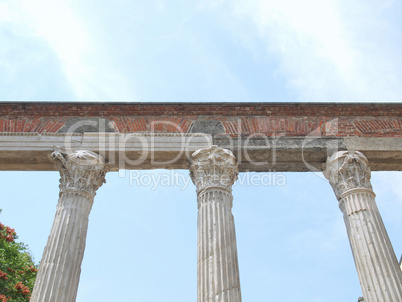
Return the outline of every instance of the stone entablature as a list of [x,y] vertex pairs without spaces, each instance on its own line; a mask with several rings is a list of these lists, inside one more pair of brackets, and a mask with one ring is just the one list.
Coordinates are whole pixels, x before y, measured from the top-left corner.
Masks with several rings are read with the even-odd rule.
[[148,169],[155,168],[186,169],[190,153],[214,145],[231,151],[238,160],[240,171],[323,171],[327,156],[335,151],[358,150],[364,153],[370,163],[371,170],[376,171],[402,170],[402,104],[396,103],[337,103],[150,103],[54,103],[50,102],[0,103],[0,170],[56,170],[56,166],[49,156],[55,145],[68,150],[91,150],[101,154],[112,171],[121,168],[121,162],[127,159],[125,169]]
[[[402,104],[394,103],[375,104],[365,103],[168,103],[72,103],[29,102],[25,103],[0,103],[0,132],[64,133],[69,131],[88,132],[145,133],[191,133],[198,132],[220,136],[247,136],[260,135],[286,137],[300,137],[304,136],[325,137],[347,137],[351,136],[366,137],[402,137]],[[86,122],[80,128],[70,127],[78,122]]]

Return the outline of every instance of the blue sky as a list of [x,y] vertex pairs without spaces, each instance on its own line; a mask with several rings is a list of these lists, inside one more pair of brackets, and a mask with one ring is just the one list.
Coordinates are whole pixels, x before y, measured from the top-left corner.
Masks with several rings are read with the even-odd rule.
[[[0,6],[0,100],[17,101],[97,101],[314,101],[396,101],[402,101],[401,2],[384,0],[328,1],[311,0],[189,1],[94,1],[2,0]],[[233,194],[243,301],[355,301],[361,293],[341,213],[329,183],[312,173],[284,173],[285,185],[272,184],[234,186]],[[141,173],[154,177],[164,175],[178,181],[156,188],[135,183],[133,174],[108,173],[106,184],[99,189],[91,215],[86,249],[77,301],[164,301],[185,302],[196,301],[196,228],[197,212],[195,188],[191,181],[184,191],[180,181],[189,175],[187,171],[177,171],[179,176],[156,170]],[[58,172],[0,172],[3,188],[0,192],[1,221],[16,229],[22,242],[28,243],[38,263],[41,257],[54,216],[58,195]],[[402,209],[401,172],[375,172],[372,180],[378,204],[398,258],[402,251],[400,214]]]

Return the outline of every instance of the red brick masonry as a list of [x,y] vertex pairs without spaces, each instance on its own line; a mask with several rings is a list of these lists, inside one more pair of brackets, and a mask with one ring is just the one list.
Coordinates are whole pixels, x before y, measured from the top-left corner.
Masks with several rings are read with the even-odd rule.
[[376,137],[402,137],[402,104],[396,103],[133,103],[107,103],[27,102],[13,103],[0,103],[0,132],[20,132],[55,133],[77,121],[100,119],[104,120],[113,131],[122,133],[139,132],[174,133],[186,133],[191,131],[191,125],[197,121],[216,121],[221,123],[224,132],[217,135],[244,136],[282,136],[291,137],[308,135],[313,136],[340,137],[353,136]]

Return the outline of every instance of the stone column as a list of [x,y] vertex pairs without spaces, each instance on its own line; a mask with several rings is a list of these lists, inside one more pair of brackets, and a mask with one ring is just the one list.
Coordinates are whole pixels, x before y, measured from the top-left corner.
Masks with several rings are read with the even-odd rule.
[[375,196],[370,181],[371,173],[367,159],[361,152],[340,151],[328,158],[324,174],[329,181],[339,201],[340,208],[343,213],[349,239],[365,302],[402,302],[402,273],[400,269],[393,249],[375,201]]
[[192,154],[190,171],[190,175],[196,187],[198,203],[198,235],[197,286],[197,302],[241,302],[240,284],[234,220],[231,210],[233,198],[231,188],[238,175],[238,165],[234,156],[231,151],[215,146],[199,150]]
[[76,298],[85,246],[88,224],[88,220],[96,191],[105,181],[105,168],[103,158],[99,155],[90,151],[79,151],[63,155],[56,150],[51,157],[56,160],[61,177],[60,182],[60,191],[56,214],[48,241],[44,251],[31,298],[31,302],[74,302]]

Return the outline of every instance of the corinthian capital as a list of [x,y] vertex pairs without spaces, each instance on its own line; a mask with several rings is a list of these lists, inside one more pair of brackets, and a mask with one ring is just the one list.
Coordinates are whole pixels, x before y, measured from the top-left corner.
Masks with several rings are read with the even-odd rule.
[[213,145],[208,148],[198,150],[191,155],[190,175],[194,184],[196,185],[197,193],[201,192],[205,189],[211,187],[217,187],[231,192],[231,187],[237,178],[238,172],[238,164],[235,157],[232,152],[226,149],[219,148],[218,146]]
[[371,174],[367,158],[359,151],[339,151],[328,158],[324,175],[329,181],[334,190],[336,197],[339,199],[343,197],[345,193],[354,189],[363,189],[372,191],[372,187],[370,182]]
[[58,168],[60,172],[60,195],[65,192],[75,192],[89,195],[90,199],[94,197],[98,188],[105,182],[105,177],[106,171],[103,157],[91,151],[81,150],[66,154],[59,151],[54,151],[52,154],[52,159],[56,160]]

